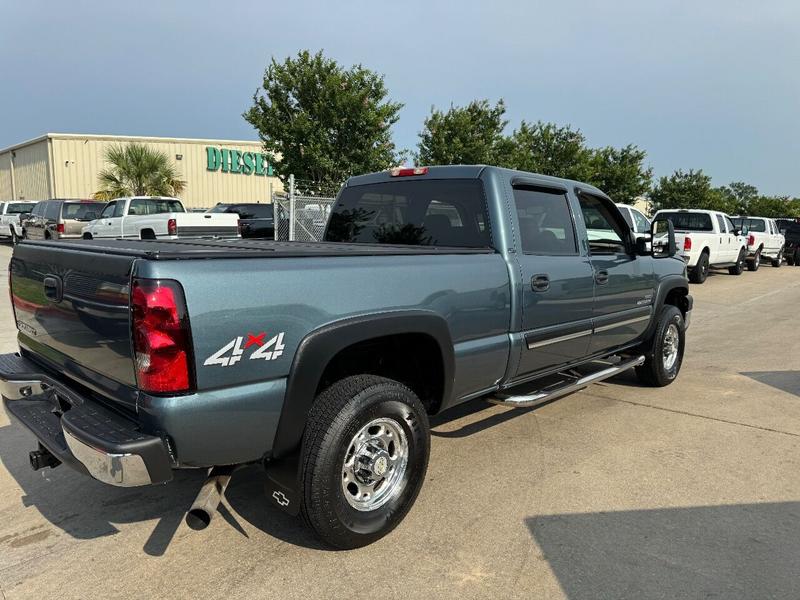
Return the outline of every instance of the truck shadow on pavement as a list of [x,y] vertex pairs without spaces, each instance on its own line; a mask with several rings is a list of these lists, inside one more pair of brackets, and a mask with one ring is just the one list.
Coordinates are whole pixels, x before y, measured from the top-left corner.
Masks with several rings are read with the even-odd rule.
[[800,371],[794,370],[787,370],[785,371],[744,372],[739,373],[742,375],[750,378],[758,382],[800,397]]
[[797,599],[800,592],[800,502],[749,504],[539,516],[526,519],[526,523],[557,578],[566,596],[572,600],[607,598],[623,599],[674,598],[748,598]]

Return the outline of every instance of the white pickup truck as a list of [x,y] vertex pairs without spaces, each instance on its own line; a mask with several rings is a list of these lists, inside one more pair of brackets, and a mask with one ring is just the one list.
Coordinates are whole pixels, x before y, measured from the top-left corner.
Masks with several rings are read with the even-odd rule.
[[750,271],[757,271],[763,257],[770,260],[773,267],[780,267],[782,263],[785,240],[784,236],[773,219],[761,217],[733,216],[732,220],[735,226],[740,229],[747,238],[747,266]]
[[36,202],[34,201],[10,201],[6,202],[0,202],[0,237],[10,237],[14,244],[21,236],[20,220],[19,218],[21,214],[30,213]]
[[739,275],[743,272],[747,254],[747,240],[736,227],[729,216],[721,212],[695,209],[687,210],[659,210],[652,219],[668,219],[674,225],[677,248],[683,250],[683,256],[688,268],[690,281],[694,283],[703,283],[706,279],[710,268],[727,267],[731,275]]
[[104,208],[99,217],[82,229],[83,239],[110,238],[159,239],[194,238],[230,238],[239,237],[237,214],[188,213],[178,199],[166,197],[131,197],[112,200]]

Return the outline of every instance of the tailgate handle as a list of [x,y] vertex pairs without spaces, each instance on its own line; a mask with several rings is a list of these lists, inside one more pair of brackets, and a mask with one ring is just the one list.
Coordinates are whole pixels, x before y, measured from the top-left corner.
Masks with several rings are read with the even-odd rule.
[[47,299],[55,303],[57,303],[61,301],[63,297],[63,289],[61,277],[49,275],[43,279],[44,293]]

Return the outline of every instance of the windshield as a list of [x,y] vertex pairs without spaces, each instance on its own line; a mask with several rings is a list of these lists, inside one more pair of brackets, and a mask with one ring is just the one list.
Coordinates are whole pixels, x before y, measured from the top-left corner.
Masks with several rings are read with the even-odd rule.
[[659,212],[657,218],[668,219],[672,223],[675,230],[686,231],[713,231],[713,227],[711,217],[708,213],[673,212]]
[[96,219],[104,205],[103,203],[93,202],[64,202],[62,209],[62,218],[67,219],[80,221]]
[[6,214],[18,214],[31,212],[34,205],[29,203],[9,203],[7,209]]
[[484,248],[491,246],[486,206],[481,183],[476,180],[416,180],[396,181],[343,188],[331,213],[325,237],[327,241],[341,242]]

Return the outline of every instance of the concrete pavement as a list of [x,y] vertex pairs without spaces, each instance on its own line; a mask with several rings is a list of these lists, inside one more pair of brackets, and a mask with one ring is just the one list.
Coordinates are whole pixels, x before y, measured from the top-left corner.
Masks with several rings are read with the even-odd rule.
[[[413,510],[396,531],[371,547],[343,553],[322,548],[301,523],[268,507],[257,468],[236,473],[222,512],[204,532],[192,532],[181,521],[202,480],[203,473],[181,473],[167,486],[126,489],[109,487],[61,468],[34,473],[27,466],[27,452],[35,447],[34,439],[0,413],[0,598],[170,597],[247,598],[639,598],[799,598],[800,594],[800,344],[797,313],[800,302],[800,267],[764,268],[755,273],[712,275],[704,285],[691,287],[696,306],[683,369],[677,382],[665,389],[641,388],[629,373],[535,410],[510,409],[474,402],[436,419],[427,481]],[[14,329],[6,290],[9,247],[0,248],[0,351],[14,351]]]

